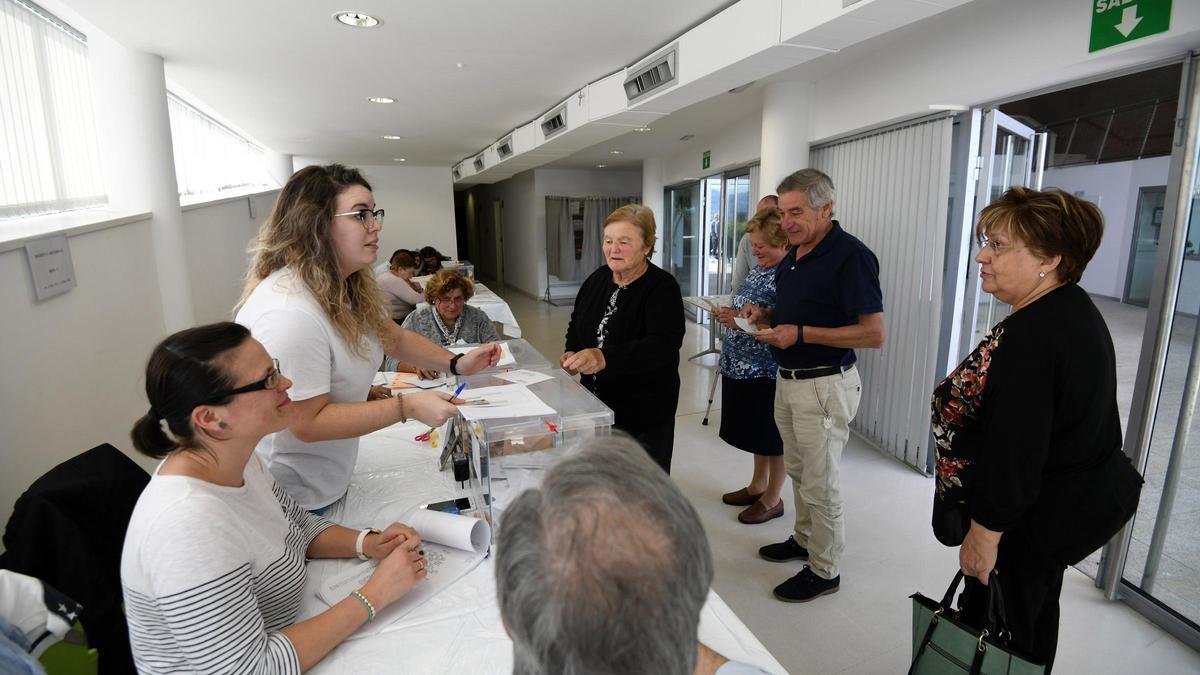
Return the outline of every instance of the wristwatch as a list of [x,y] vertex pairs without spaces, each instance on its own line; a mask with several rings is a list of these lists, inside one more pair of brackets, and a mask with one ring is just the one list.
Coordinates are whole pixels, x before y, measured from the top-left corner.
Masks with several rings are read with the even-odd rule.
[[370,533],[380,534],[380,530],[373,528],[367,528],[360,531],[357,537],[355,545],[355,551],[356,555],[359,559],[364,561],[369,560],[364,551],[364,545],[365,539]]
[[463,357],[463,353],[458,353],[453,356],[450,361],[449,367],[451,374],[456,375],[460,374],[457,369],[457,362]]

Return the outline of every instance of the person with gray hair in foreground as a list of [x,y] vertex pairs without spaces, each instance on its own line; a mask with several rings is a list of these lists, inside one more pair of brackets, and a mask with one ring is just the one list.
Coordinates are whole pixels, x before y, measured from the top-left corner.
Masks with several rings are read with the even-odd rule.
[[619,434],[590,441],[549,470],[541,486],[521,493],[505,511],[497,536],[495,569],[501,615],[514,644],[514,674],[523,675],[550,673],[604,675],[716,673],[720,675],[752,675],[766,672],[754,666],[730,661],[698,642],[697,629],[713,576],[711,552],[699,517],[687,499],[632,438]]

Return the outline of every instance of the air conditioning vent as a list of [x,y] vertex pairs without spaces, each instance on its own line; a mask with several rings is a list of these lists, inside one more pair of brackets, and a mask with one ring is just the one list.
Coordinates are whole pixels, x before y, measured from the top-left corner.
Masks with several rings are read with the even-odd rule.
[[453,179],[456,181],[460,180],[462,177],[461,164],[453,167],[452,171]]
[[483,171],[485,166],[484,162],[484,158],[483,154],[479,154],[481,155],[476,156],[473,162],[473,165],[477,173]]
[[513,154],[512,135],[510,134],[498,142],[497,147],[497,154],[502,161]]
[[566,106],[565,104],[544,115],[540,124],[544,138],[548,138],[566,129],[567,124],[566,111]]
[[629,75],[623,83],[628,101],[632,102],[657,90],[675,83],[678,78],[677,68],[678,44],[671,46],[630,69]]

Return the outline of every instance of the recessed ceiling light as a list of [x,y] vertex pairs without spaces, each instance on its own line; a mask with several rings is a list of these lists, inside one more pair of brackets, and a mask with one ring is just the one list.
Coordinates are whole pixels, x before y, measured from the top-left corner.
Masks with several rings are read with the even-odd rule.
[[460,63],[456,63],[455,65],[457,69],[461,69],[464,68],[464,63],[458,62]]
[[366,28],[374,27],[380,25],[382,21],[372,16],[358,12],[348,11],[334,13],[334,19],[345,25],[353,27]]
[[623,151],[619,150],[610,150],[610,154],[615,155],[619,155],[623,154]]
[[368,98],[369,102],[379,104],[390,104],[395,103],[395,99],[390,97],[382,96],[376,96]]
[[634,129],[636,130],[634,131],[641,132],[647,132],[651,131],[651,128],[647,126],[642,126]]
[[606,168],[607,165],[602,163],[596,165],[596,168]]
[[395,135],[385,135],[381,137],[386,140],[400,140],[404,138],[403,136]]
[[400,162],[405,162],[406,160],[406,158],[394,158],[393,161]]

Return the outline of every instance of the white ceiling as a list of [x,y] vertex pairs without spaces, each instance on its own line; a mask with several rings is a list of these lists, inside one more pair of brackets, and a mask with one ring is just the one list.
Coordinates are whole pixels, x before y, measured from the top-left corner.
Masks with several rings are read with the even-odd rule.
[[[275,0],[158,0],[63,0],[71,9],[128,48],[163,55],[169,80],[267,147],[282,153],[335,159],[361,165],[393,163],[393,158],[405,157],[408,165],[450,165],[542,113],[574,91],[637,60],[732,3],[728,0],[609,0],[605,2],[548,2],[544,0],[357,0],[350,2]],[[377,16],[384,24],[370,29],[349,28],[334,21],[333,13],[349,9]],[[395,105],[368,104],[370,95],[397,98]],[[400,141],[382,141],[384,133],[404,136]]]

